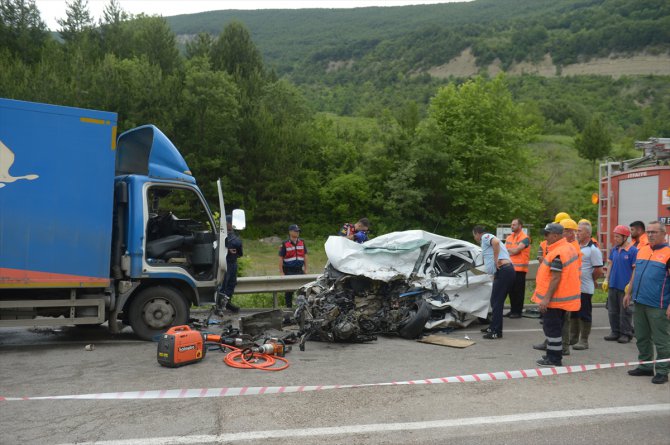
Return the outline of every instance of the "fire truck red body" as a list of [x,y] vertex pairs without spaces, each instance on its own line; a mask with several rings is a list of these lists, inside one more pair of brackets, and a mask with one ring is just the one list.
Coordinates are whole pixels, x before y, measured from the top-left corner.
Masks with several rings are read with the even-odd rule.
[[666,232],[670,232],[670,138],[653,138],[646,141],[636,142],[636,147],[644,150],[644,157],[622,162],[609,162],[600,166],[600,184],[599,207],[598,240],[601,248],[608,254],[613,242],[612,230],[619,224],[628,226],[631,222],[639,220],[646,224],[650,221],[657,220],[666,225]]

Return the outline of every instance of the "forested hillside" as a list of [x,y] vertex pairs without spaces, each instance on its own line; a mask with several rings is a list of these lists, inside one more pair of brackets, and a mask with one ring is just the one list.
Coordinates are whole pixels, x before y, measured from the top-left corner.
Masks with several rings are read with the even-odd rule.
[[[461,4],[344,10],[218,12],[173,18],[130,16],[111,0],[100,23],[93,23],[83,0],[74,0],[64,15],[59,41],[48,33],[32,0],[0,0],[0,96],[118,112],[120,131],[145,123],[155,123],[177,144],[209,199],[215,201],[214,180],[222,177],[228,206],[247,209],[250,235],[282,234],[288,223],[298,222],[308,237],[333,233],[341,223],[367,215],[373,222],[373,232],[419,228],[450,236],[468,236],[474,223],[494,224],[519,216],[539,227],[560,209],[594,220],[597,209],[588,202],[597,185],[591,167],[600,159],[634,157],[633,139],[670,135],[670,76],[582,76],[494,75],[485,68],[493,56],[505,67],[521,60],[533,61],[549,52],[559,64],[613,52],[666,54],[669,46],[668,1],[647,0],[480,0]],[[428,68],[448,62],[468,47],[484,70],[473,78],[432,77]]]
[[[667,52],[670,47],[670,2],[663,0],[476,0],[469,2],[382,8],[360,8],[344,10],[294,10],[216,11],[168,18],[168,22],[177,35],[192,35],[204,32],[217,35],[223,25],[237,19],[247,26],[268,63],[282,73],[290,72],[300,81],[322,76],[332,61],[355,60],[351,75],[360,80],[387,82],[395,80],[393,76],[445,63],[470,46],[482,68],[498,58],[506,68],[516,61],[540,61],[548,52],[558,66],[574,63],[585,58],[638,51]],[[385,76],[378,76],[384,70],[392,71]]]

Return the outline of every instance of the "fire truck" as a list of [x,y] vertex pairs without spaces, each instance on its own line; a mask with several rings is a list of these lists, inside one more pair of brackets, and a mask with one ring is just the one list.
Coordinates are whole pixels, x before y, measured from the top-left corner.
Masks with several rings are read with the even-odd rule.
[[670,138],[651,138],[647,141],[635,141],[636,149],[643,150],[643,156],[630,160],[600,164],[600,179],[598,229],[598,241],[607,258],[613,242],[613,229],[619,224],[628,226],[633,221],[643,221],[646,225],[649,221],[658,220],[666,226],[666,233],[670,227],[670,179]]

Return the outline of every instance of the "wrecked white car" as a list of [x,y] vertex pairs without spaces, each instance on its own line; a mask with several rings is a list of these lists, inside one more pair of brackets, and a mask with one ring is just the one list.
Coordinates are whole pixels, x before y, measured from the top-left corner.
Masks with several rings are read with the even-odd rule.
[[325,245],[329,262],[324,273],[316,281],[306,284],[297,291],[297,307],[295,316],[300,328],[301,350],[306,340],[342,342],[362,342],[375,340],[377,335],[398,335],[405,338],[418,338],[425,329],[435,329],[465,327],[473,321],[488,316],[491,287],[491,278],[483,272],[480,248],[472,243],[417,230],[385,234],[360,245],[343,237],[330,236]]

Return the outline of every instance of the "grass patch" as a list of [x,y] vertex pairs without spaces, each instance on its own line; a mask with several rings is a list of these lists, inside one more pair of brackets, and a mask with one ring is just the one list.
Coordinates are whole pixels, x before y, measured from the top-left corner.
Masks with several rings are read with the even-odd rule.
[[[241,276],[274,276],[279,275],[279,258],[278,254],[281,242],[273,243],[257,240],[243,240],[244,255],[241,259],[244,265]],[[307,261],[309,274],[321,273],[326,265],[327,259],[325,251],[325,240],[304,240],[308,251]]]

